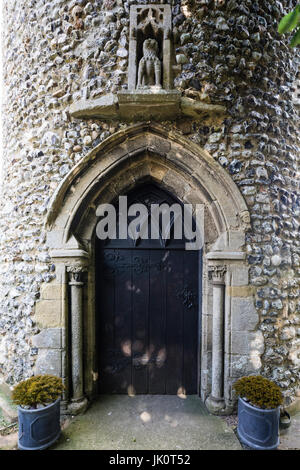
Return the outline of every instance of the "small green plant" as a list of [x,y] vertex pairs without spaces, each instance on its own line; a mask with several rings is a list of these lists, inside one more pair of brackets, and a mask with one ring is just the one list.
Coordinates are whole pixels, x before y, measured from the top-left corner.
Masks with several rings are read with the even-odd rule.
[[12,399],[15,404],[22,406],[28,406],[36,409],[38,404],[46,405],[56,401],[61,395],[64,389],[62,382],[62,379],[52,375],[37,375],[19,383],[14,389],[12,395]]
[[283,17],[280,22],[278,26],[278,31],[281,35],[282,34],[295,30],[295,32],[292,37],[290,43],[290,47],[294,47],[300,44],[300,4],[298,4],[295,9]]
[[236,392],[238,396],[247,400],[253,405],[263,409],[273,409],[277,407],[282,404],[283,400],[281,389],[273,382],[261,376],[250,376],[246,377],[243,377],[236,381],[233,388]]

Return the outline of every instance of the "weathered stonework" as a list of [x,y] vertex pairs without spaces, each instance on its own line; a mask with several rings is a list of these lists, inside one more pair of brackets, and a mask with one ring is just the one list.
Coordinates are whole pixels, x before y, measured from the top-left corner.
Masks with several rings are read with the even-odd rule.
[[222,122],[226,114],[226,108],[220,105],[210,104],[185,97],[181,97],[181,93],[177,90],[159,90],[154,93],[150,88],[145,90],[123,91],[118,93],[117,95],[109,94],[96,99],[81,100],[73,103],[69,108],[70,116],[83,119],[92,118],[111,121],[116,120],[121,120],[124,122],[136,122],[152,120],[155,121],[161,121],[172,120],[189,117],[197,121],[205,119],[206,121],[209,116],[215,122]]
[[[67,336],[69,282],[67,268],[70,264],[89,264],[91,235],[84,232],[83,218],[77,232],[83,236],[83,247],[74,239],[65,240],[62,253],[57,242],[73,213],[74,193],[82,194],[89,187],[91,197],[82,201],[93,205],[100,193],[97,177],[115,164],[108,186],[102,179],[101,197],[108,200],[144,177],[150,178],[170,190],[182,200],[199,201],[200,195],[205,206],[207,266],[225,264],[225,330],[232,333],[225,338],[224,357],[225,403],[232,403],[231,383],[240,375],[261,372],[281,385],[288,405],[300,394],[299,199],[299,126],[295,87],[298,64],[297,52],[287,48],[288,40],[277,36],[276,27],[280,18],[296,1],[200,1],[176,0],[171,4],[175,62],[172,67],[172,87],[181,94],[181,107],[187,111],[176,120],[168,118],[160,124],[161,131],[137,125],[137,130],[117,112],[115,99],[105,101],[103,96],[113,96],[128,90],[128,61],[130,49],[130,6],[139,4],[135,1],[109,0],[100,1],[32,0],[26,2],[6,0],[4,4],[5,29],[4,40],[5,79],[4,134],[6,150],[0,214],[1,273],[0,362],[1,378],[11,385],[37,371],[58,373],[68,382],[67,352],[70,348]],[[213,288],[208,280],[208,268],[203,281],[202,398],[211,394],[212,320]],[[89,348],[84,353],[91,368],[85,370],[85,395],[92,396],[96,372],[93,356],[92,310],[87,306]],[[234,214],[230,185],[225,178],[217,179],[219,167],[234,187],[238,187],[245,202],[244,212]],[[99,114],[88,113],[71,117],[70,110],[88,100],[99,107]],[[211,202],[194,182],[201,179],[213,196]],[[87,296],[93,299],[92,266],[87,276]],[[243,230],[222,230],[221,212],[228,217],[228,227],[244,227]],[[205,106],[226,107],[226,114],[216,117]],[[118,169],[118,155],[124,151],[127,171]],[[116,115],[108,121],[102,113],[108,110]],[[197,110],[191,108],[189,99],[195,101]],[[230,247],[231,259],[226,248],[226,242]],[[156,154],[161,147],[163,156]],[[137,150],[144,146],[142,155]]]

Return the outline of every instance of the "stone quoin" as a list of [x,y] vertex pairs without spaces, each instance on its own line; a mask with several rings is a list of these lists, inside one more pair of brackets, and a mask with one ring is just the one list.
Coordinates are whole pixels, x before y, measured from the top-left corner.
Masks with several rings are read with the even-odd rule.
[[0,218],[0,380],[12,385],[36,373],[51,373],[62,377],[66,388],[62,402],[63,412],[74,414],[83,410],[97,394],[100,381],[98,327],[102,299],[96,300],[100,281],[96,264],[95,232],[97,223],[96,210],[99,204],[114,203],[118,198],[146,185],[152,185],[182,203],[202,205],[204,242],[198,276],[198,339],[196,369],[197,392],[212,413],[229,414],[237,402],[231,387],[239,376],[261,373],[282,387],[286,405],[297,404],[300,398],[300,306],[299,283],[300,267],[299,206],[299,56],[276,31],[280,18],[296,4],[296,0],[266,1],[177,0],[162,2],[123,0],[16,0],[3,3],[4,47],[4,156]]

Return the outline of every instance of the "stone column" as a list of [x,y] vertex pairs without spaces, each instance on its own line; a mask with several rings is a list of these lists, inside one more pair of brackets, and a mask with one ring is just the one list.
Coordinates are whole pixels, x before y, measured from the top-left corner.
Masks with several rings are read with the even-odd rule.
[[131,7],[130,12],[130,28],[129,47],[129,51],[128,74],[128,90],[135,90],[136,86],[137,74],[137,66],[138,68],[137,59],[137,13],[136,8]]
[[70,297],[71,318],[71,344],[72,384],[72,390],[71,405],[69,406],[69,410],[73,415],[83,411],[86,407],[87,401],[84,396],[83,383],[83,288],[84,284],[83,279],[83,274],[86,270],[85,266],[75,265],[67,267],[67,271],[69,274]]
[[224,310],[225,288],[225,279],[226,267],[224,266],[217,265],[209,268],[211,278],[213,286],[213,310],[212,333],[212,389],[210,397],[207,399],[206,404],[210,412],[220,414],[225,407],[224,398]]
[[171,56],[172,52],[171,37],[172,34],[171,29],[167,29],[164,31],[163,52],[163,88],[168,90],[172,88],[172,67]]

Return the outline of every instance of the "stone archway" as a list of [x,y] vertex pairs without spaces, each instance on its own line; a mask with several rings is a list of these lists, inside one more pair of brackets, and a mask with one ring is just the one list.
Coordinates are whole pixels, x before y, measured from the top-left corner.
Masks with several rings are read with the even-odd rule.
[[[144,181],[151,181],[170,192],[183,203],[202,204],[205,243],[203,251],[204,256],[202,285],[203,305],[202,309],[201,396],[212,412],[229,412],[232,404],[231,381],[238,375],[244,372],[245,367],[255,370],[260,363],[260,352],[254,330],[258,319],[253,303],[251,289],[248,285],[248,271],[244,254],[245,233],[250,224],[247,207],[238,189],[224,169],[206,152],[180,135],[168,132],[161,126],[147,123],[133,126],[119,132],[107,139],[82,159],[63,180],[52,198],[47,221],[47,241],[57,274],[56,281],[43,290],[41,299],[37,305],[37,320],[43,328],[53,329],[62,338],[59,348],[46,347],[41,350],[37,362],[37,370],[44,370],[45,358],[59,358],[61,366],[60,373],[66,382],[65,406],[73,413],[85,406],[86,397],[92,398],[95,392],[94,384],[97,378],[95,363],[95,343],[94,326],[95,320],[94,293],[93,238],[97,220],[95,212],[99,203],[112,201]],[[54,317],[52,323],[43,320],[43,313],[49,309]],[[243,335],[242,343],[253,344],[248,351],[237,351]],[[237,292],[242,293],[241,301],[236,301]]]

